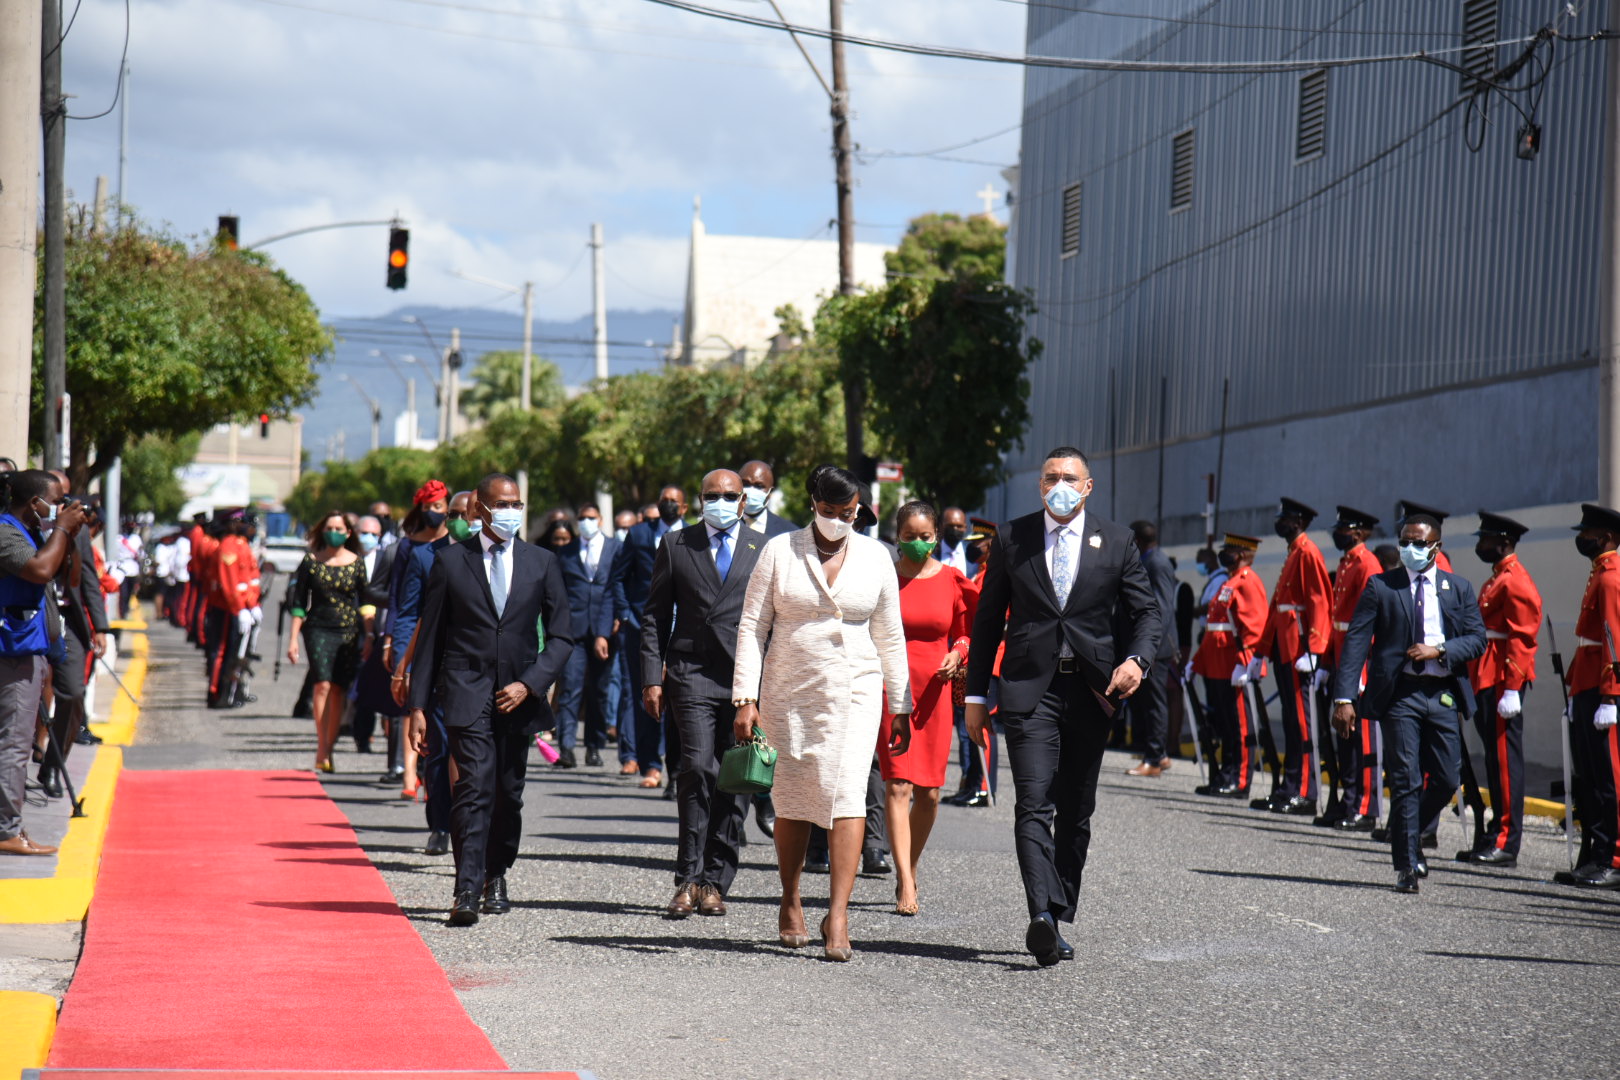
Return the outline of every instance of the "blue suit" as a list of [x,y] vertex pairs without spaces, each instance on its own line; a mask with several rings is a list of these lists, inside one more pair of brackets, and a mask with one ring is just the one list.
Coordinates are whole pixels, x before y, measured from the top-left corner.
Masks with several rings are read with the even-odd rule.
[[1420,638],[1409,572],[1402,567],[1372,578],[1363,592],[1343,644],[1332,687],[1334,701],[1355,701],[1364,663],[1368,680],[1361,701],[1364,713],[1380,721],[1386,750],[1385,765],[1391,790],[1390,821],[1393,863],[1397,872],[1412,871],[1420,859],[1420,824],[1434,821],[1456,792],[1462,748],[1459,715],[1469,716],[1476,705],[1467,672],[1467,663],[1483,654],[1486,639],[1474,589],[1464,577],[1436,569],[1433,595],[1425,604],[1438,602],[1444,639],[1444,676],[1415,675],[1405,651]]
[[[643,682],[638,661],[643,610],[648,598],[658,548],[670,529],[661,520],[641,522],[631,528],[622,545],[626,566],[623,587],[626,610],[618,641],[621,695],[617,712],[621,759],[638,761],[643,775],[654,769],[662,770],[664,734],[659,719],[648,715],[641,704]],[[633,758],[626,756],[627,749],[635,754]],[[630,740],[628,749],[625,744],[627,733]]]
[[612,714],[611,675],[618,660],[611,651],[606,661],[595,656],[595,638],[615,639],[613,626],[616,619],[622,621],[629,615],[624,593],[624,580],[627,563],[621,543],[604,535],[594,574],[589,574],[583,557],[584,545],[578,540],[563,548],[553,549],[558,558],[569,601],[571,621],[581,645],[572,652],[559,684],[557,698],[558,746],[570,750],[576,743],[581,704],[585,703],[586,747],[599,750],[606,745],[606,727]]

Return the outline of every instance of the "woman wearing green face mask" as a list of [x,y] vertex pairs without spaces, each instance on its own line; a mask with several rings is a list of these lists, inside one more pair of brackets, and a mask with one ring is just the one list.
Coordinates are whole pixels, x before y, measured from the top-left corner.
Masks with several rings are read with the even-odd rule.
[[308,649],[313,681],[312,702],[317,734],[316,770],[333,773],[332,756],[349,687],[359,669],[361,630],[369,631],[370,613],[362,613],[361,598],[366,582],[354,515],[335,510],[328,513],[311,531],[308,553],[297,570],[293,586],[291,639],[286,655],[291,664],[299,663],[300,630]]
[[906,640],[913,709],[908,723],[885,716],[879,740],[880,763],[886,786],[887,818],[897,874],[895,913],[914,916],[918,910],[916,867],[933,826],[955,735],[951,680],[967,661],[969,633],[977,604],[978,587],[957,570],[933,557],[938,541],[937,512],[930,503],[916,501],[903,505],[897,513],[897,534],[900,610]]

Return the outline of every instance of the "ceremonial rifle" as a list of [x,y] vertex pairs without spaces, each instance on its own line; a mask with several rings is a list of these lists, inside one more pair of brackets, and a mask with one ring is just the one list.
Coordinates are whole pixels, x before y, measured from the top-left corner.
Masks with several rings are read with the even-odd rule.
[[1564,706],[1560,721],[1564,794],[1566,811],[1564,820],[1567,858],[1572,871],[1576,866],[1575,844],[1573,832],[1574,808],[1574,793],[1570,725],[1573,720],[1570,711],[1570,700],[1563,659],[1556,645],[1556,639],[1551,618],[1548,614],[1545,618],[1551,650],[1551,660],[1563,694]]

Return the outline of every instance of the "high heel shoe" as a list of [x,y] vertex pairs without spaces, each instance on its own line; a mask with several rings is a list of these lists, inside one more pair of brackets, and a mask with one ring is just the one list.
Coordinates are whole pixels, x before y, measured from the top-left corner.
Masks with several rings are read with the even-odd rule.
[[853,951],[851,947],[834,947],[827,943],[828,933],[827,928],[830,915],[824,917],[820,925],[820,930],[823,941],[824,953],[824,958],[830,961],[839,962],[847,962],[852,959]]
[[779,931],[779,943],[786,947],[796,949],[808,946],[810,939],[808,934],[801,932]]
[[411,801],[416,800],[421,784],[419,779],[405,785],[402,789],[399,797],[404,800]]
[[901,891],[899,883],[897,881],[896,890],[896,902],[894,910],[895,914],[908,917],[917,915],[919,910],[919,903],[915,900],[908,904],[902,904],[899,899]]
[[324,773],[330,774],[335,771],[335,767],[333,763],[329,758],[316,762],[317,771]]

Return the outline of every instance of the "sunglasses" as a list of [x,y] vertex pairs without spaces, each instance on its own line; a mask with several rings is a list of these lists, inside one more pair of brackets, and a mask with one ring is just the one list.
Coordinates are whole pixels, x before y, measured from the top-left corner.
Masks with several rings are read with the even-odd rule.
[[706,503],[711,503],[718,502],[723,500],[727,502],[736,502],[742,499],[742,493],[738,492],[706,492],[702,494],[702,500]]

